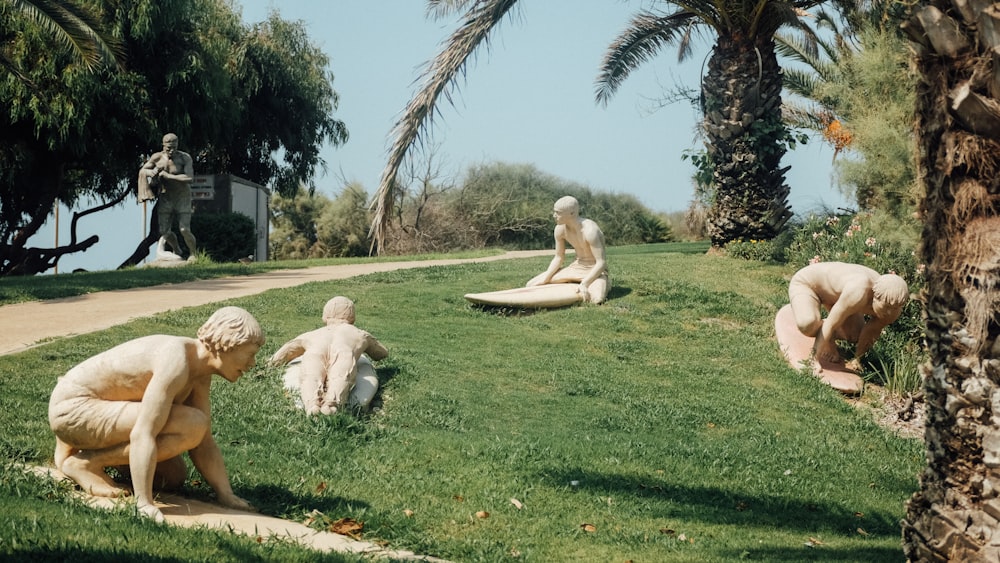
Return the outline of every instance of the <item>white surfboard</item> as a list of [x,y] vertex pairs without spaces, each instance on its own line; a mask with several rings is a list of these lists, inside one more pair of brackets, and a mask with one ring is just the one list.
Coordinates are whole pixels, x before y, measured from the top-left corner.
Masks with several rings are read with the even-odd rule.
[[474,303],[495,306],[505,306],[525,308],[554,308],[568,306],[582,301],[582,296],[577,290],[579,284],[573,283],[551,284],[482,293],[471,293],[463,296],[468,300]]

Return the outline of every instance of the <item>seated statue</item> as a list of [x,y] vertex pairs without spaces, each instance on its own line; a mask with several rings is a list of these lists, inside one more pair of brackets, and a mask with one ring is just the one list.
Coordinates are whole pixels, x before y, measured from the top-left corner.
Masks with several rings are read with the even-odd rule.
[[161,523],[165,518],[153,501],[154,481],[162,487],[179,487],[188,473],[182,454],[186,452],[200,474],[214,490],[221,505],[238,509],[253,510],[249,503],[233,494],[220,449],[211,433],[210,388],[213,373],[233,383],[255,365],[255,356],[265,339],[259,323],[246,311],[235,306],[218,309],[198,330],[197,339],[168,335],[151,335],[128,341],[81,362],[59,378],[49,401],[49,423],[56,436],[55,467],[92,495],[114,497],[127,493],[104,472],[107,467],[121,467],[130,474],[138,512]]
[[[860,372],[860,359],[867,353],[886,327],[897,319],[909,299],[908,286],[900,276],[893,274],[879,275],[876,271],[862,265],[838,262],[819,262],[800,269],[791,279],[788,291],[791,310],[798,329],[803,335],[816,338],[812,354],[821,362],[844,363],[835,341],[840,340],[856,343],[855,357],[846,367]],[[823,320],[821,308],[829,312]]]
[[355,387],[360,369],[364,372],[367,388],[374,384],[375,388],[369,390],[361,406],[365,407],[377,388],[377,379],[366,355],[375,360],[384,359],[388,354],[387,349],[369,333],[354,326],[355,318],[354,304],[349,298],[338,296],[328,301],[324,307],[322,318],[326,326],[300,335],[286,343],[269,359],[270,366],[284,365],[300,357],[298,364],[290,365],[285,377],[286,388],[298,389],[303,407],[307,414],[333,414],[348,404],[351,392]]
[[[599,226],[592,220],[579,217],[579,203],[573,196],[564,196],[554,203],[553,216],[557,224],[554,230],[555,255],[546,271],[528,281],[526,287],[563,283],[578,283],[577,289],[582,301],[598,304],[605,300],[609,289],[609,280],[605,252],[605,242],[603,233]],[[567,242],[574,248],[576,255],[575,260],[567,266],[562,267],[566,252]]]

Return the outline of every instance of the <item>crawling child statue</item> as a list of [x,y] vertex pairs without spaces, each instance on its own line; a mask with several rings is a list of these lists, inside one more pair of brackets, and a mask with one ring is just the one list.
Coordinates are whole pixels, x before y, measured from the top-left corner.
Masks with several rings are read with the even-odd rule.
[[323,320],[326,326],[300,335],[286,343],[270,358],[268,364],[272,367],[291,363],[285,374],[285,387],[291,389],[298,389],[302,405],[308,414],[333,414],[348,404],[361,372],[367,391],[360,403],[365,408],[378,386],[370,360],[380,360],[388,355],[387,349],[369,333],[354,326],[355,316],[353,301],[340,295],[327,302],[323,311]]

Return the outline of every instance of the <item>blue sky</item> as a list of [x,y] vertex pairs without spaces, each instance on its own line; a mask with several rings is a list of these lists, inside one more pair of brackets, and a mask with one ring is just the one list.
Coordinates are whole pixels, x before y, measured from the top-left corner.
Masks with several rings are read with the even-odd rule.
[[[594,101],[594,81],[604,51],[638,10],[649,5],[649,0],[522,0],[513,15],[495,30],[489,49],[480,49],[454,94],[455,106],[441,104],[429,138],[436,147],[436,160],[448,174],[459,177],[469,166],[497,161],[533,165],[543,172],[602,191],[632,194],[654,211],[684,210],[691,198],[692,165],[681,154],[700,147],[694,133],[699,117],[694,107],[682,102],[659,108],[656,101],[678,84],[697,89],[708,46],[703,43],[686,63],[677,63],[676,50],[666,49],[660,57],[635,71],[605,108]],[[336,117],[346,123],[351,139],[341,148],[328,147],[322,152],[328,170],[316,180],[320,191],[333,197],[345,181],[357,181],[373,195],[386,159],[391,129],[418,85],[424,64],[433,58],[456,25],[456,20],[428,20],[424,0],[241,0],[245,22],[262,21],[274,9],[285,19],[303,21],[312,40],[330,56],[335,89],[340,97]],[[102,240],[86,252],[63,257],[58,271],[113,269],[131,253],[144,231],[142,208],[130,200],[124,206],[82,219],[78,228],[79,239],[96,233]],[[814,140],[785,157],[794,212],[801,214],[819,208],[847,205],[832,181],[832,150]],[[49,247],[55,242],[55,221],[51,220],[31,244]],[[64,208],[60,214],[60,244],[68,243],[70,212]],[[150,152],[158,150],[159,139],[150,139]],[[197,174],[214,172],[196,167]]]

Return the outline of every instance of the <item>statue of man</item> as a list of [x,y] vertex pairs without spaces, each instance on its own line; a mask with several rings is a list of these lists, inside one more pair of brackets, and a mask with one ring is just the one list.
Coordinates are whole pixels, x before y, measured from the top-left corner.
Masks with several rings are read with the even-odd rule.
[[[605,300],[609,289],[609,280],[605,252],[605,242],[603,233],[599,226],[592,220],[579,217],[579,203],[573,196],[565,196],[556,201],[554,205],[553,214],[556,224],[554,231],[555,255],[546,271],[531,279],[525,286],[534,286],[559,283],[579,283],[578,289],[583,301],[598,304]],[[576,255],[575,260],[566,267],[561,267],[566,253],[566,243],[573,247]]]
[[[857,371],[860,367],[860,358],[866,354],[885,328],[899,317],[903,307],[909,300],[908,286],[900,276],[893,274],[879,275],[876,271],[862,265],[838,262],[819,262],[805,267],[796,272],[790,282],[788,291],[791,308],[799,331],[806,336],[815,337],[814,353],[817,358],[829,362],[844,363],[836,344],[837,339],[856,343],[855,358],[848,367]],[[828,312],[826,319],[822,318],[821,307]]]
[[298,389],[307,414],[332,414],[347,405],[349,396],[357,381],[359,365],[370,368],[370,362],[364,361],[364,354],[376,361],[385,358],[389,351],[371,334],[354,326],[355,316],[353,301],[338,295],[327,302],[323,310],[323,320],[326,326],[300,335],[286,343],[270,358],[268,365],[274,366],[286,364],[301,356],[300,365],[290,367],[286,377],[286,387]]
[[90,494],[114,498],[126,492],[103,471],[108,467],[128,468],[139,513],[162,523],[164,517],[153,501],[154,480],[162,487],[178,487],[186,477],[187,467],[181,455],[186,452],[200,474],[215,491],[220,505],[252,511],[250,504],[233,493],[220,450],[212,434],[209,391],[213,373],[233,383],[255,365],[255,355],[265,340],[260,326],[251,314],[239,307],[225,307],[216,311],[197,332],[197,339],[168,335],[151,335],[128,341],[81,362],[59,378],[49,401],[49,423],[56,436],[54,466]]
[[[139,172],[139,201],[143,202],[158,197],[158,221],[160,236],[157,248],[157,257],[162,258],[179,258],[180,248],[177,238],[172,229],[173,215],[177,216],[180,231],[190,252],[189,261],[196,260],[196,239],[190,228],[192,210],[191,199],[191,184],[194,178],[193,161],[189,154],[178,150],[178,136],[169,132],[163,138],[161,151],[154,154],[144,163]],[[170,252],[165,249],[169,244]]]

